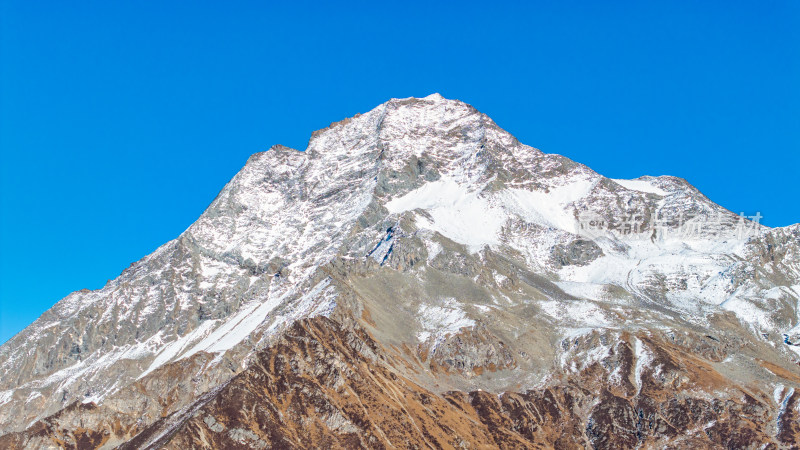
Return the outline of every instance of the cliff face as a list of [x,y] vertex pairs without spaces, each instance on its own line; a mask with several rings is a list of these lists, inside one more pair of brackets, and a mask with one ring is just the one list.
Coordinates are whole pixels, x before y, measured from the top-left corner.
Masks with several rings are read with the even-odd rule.
[[770,229],[739,218],[709,200],[685,181],[667,176],[614,181],[566,158],[526,147],[470,106],[436,96],[392,101],[314,134],[305,153],[278,146],[252,157],[189,230],[132,266],[101,290],[72,293],[0,349],[0,446],[96,448],[444,447],[729,447],[789,446],[798,434],[798,298],[800,294],[800,227]]

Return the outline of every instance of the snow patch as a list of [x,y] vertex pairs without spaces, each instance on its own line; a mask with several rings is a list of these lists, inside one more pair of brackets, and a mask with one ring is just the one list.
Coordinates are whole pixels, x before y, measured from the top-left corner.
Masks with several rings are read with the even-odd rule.
[[495,194],[485,193],[468,185],[460,184],[452,178],[444,176],[438,180],[428,183],[408,193],[387,202],[386,207],[393,214],[418,210],[425,211],[417,215],[417,225],[439,233],[466,246],[474,253],[486,246],[500,246],[500,232],[509,219],[516,218],[524,221],[571,232],[576,231],[576,219],[567,206],[589,194],[597,180],[581,179],[564,185],[552,187],[547,192],[510,188]]
[[441,244],[432,240],[426,239],[422,242],[424,242],[428,254],[427,261],[429,263],[431,262],[442,252],[443,248]]
[[616,183],[622,186],[627,189],[647,193],[651,193],[659,195],[664,196],[668,195],[668,192],[662,189],[657,187],[650,182],[643,180],[639,180],[635,179],[631,180],[621,179],[611,179]]
[[431,305],[421,304],[418,311],[419,320],[423,330],[417,333],[417,338],[422,342],[426,342],[430,337],[435,337],[434,349],[439,341],[448,335],[458,333],[462,328],[475,326],[475,322],[471,319],[467,317],[460,304],[454,298],[447,298],[439,305]]
[[641,340],[637,338],[635,338],[634,350],[635,362],[635,383],[637,387],[637,392],[640,392],[642,388],[642,376],[643,370],[653,362],[654,358],[652,354],[647,349]]
[[426,211],[429,218],[419,214],[416,221],[420,227],[436,231],[452,240],[468,246],[471,252],[477,252],[486,245],[499,245],[499,233],[505,222],[505,216],[501,209],[493,205],[491,199],[448,177],[443,177],[436,181],[428,183],[402,196],[387,202],[386,207],[393,214],[420,209]]
[[42,396],[41,392],[37,391],[32,391],[29,395],[25,402],[26,404],[29,403],[37,398]]
[[[204,351],[212,353],[225,351],[233,347],[245,339],[268,318],[269,314],[287,298],[294,291],[290,291],[283,295],[272,297],[263,302],[254,302],[244,308],[192,348],[184,357],[188,357],[199,351]],[[297,304],[304,305],[304,299],[313,299],[325,289],[330,283],[330,279],[326,278],[315,286],[299,300]]]
[[595,185],[597,181],[589,179],[579,179],[568,184],[550,188],[548,192],[512,188],[502,192],[503,203],[508,210],[528,222],[540,224],[570,232],[575,232],[577,228],[576,218],[567,206],[587,196]]
[[217,320],[210,320],[202,323],[196,328],[189,333],[169,343],[160,350],[151,364],[137,379],[141,379],[158,368],[177,357],[190,345],[195,341],[207,335],[209,331],[216,324]]
[[586,301],[565,301],[546,300],[537,303],[544,313],[566,324],[595,328],[602,328],[610,326],[611,322],[607,319],[605,311],[593,303]]
[[10,401],[13,395],[13,391],[11,390],[7,390],[5,391],[1,391],[0,394],[0,405],[2,405]]

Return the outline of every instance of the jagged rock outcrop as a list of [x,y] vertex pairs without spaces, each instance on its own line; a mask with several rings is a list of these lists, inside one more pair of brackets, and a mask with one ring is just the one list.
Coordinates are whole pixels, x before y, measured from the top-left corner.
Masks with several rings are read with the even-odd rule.
[[188,448],[353,447],[662,448],[666,447],[791,448],[797,441],[800,334],[800,227],[770,229],[740,218],[712,202],[684,180],[667,176],[612,181],[567,158],[525,146],[469,105],[435,95],[420,99],[398,99],[314,133],[305,152],[279,146],[253,156],[189,230],[132,266],[100,290],[74,292],[0,348],[0,447],[17,448]]

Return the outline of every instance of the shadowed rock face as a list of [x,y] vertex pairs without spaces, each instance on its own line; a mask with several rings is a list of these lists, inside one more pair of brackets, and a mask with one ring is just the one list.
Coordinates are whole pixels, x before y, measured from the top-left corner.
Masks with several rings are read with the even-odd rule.
[[682,180],[667,176],[613,181],[578,163],[525,146],[467,104],[434,96],[390,101],[369,112],[314,133],[305,153],[279,146],[253,156],[188,231],[135,264],[101,290],[74,292],[0,349],[0,448],[497,448],[790,448],[797,439],[799,368],[800,227],[771,229],[739,220]]

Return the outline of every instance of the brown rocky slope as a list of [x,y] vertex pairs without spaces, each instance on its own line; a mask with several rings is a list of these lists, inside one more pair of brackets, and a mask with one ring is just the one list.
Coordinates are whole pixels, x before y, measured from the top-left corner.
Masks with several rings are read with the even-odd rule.
[[[713,361],[687,355],[678,345],[644,337],[646,344],[655,350],[654,360],[661,374],[646,373],[636,380],[633,341],[639,338],[630,335],[620,336],[611,354],[574,374],[562,376],[544,388],[523,392],[490,393],[485,391],[433,393],[393,368],[404,355],[379,345],[363,326],[346,327],[324,316],[295,322],[273,346],[261,352],[249,368],[187,409],[163,418],[145,429],[119,448],[232,448],[624,448],[791,448],[800,438],[799,416],[792,406],[798,402],[798,393],[788,395],[784,414],[777,414],[763,394],[732,382],[713,368]],[[116,431],[113,427],[103,430],[74,430],[66,440],[52,439],[53,446],[69,448],[95,448],[104,445]],[[0,437],[2,448],[23,448],[34,436],[57,435],[43,422],[24,433]],[[430,366],[419,365],[418,370],[430,370]],[[722,390],[728,394],[714,399]],[[590,339],[604,339],[599,333]],[[589,341],[573,345],[594,345]]]

